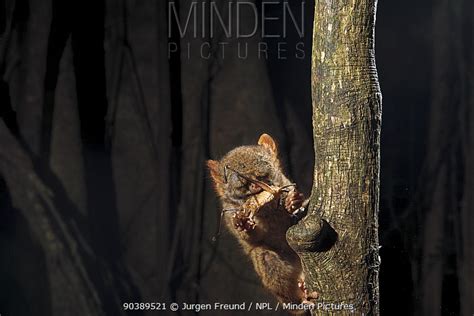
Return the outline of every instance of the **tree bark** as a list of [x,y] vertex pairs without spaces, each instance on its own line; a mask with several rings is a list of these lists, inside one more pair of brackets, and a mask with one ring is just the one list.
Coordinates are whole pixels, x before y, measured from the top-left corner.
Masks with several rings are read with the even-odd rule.
[[313,35],[312,71],[313,122],[314,145],[316,156],[313,187],[307,216],[288,231],[287,237],[290,244],[301,257],[309,289],[317,291],[320,295],[317,303],[332,303],[336,305],[317,305],[312,314],[334,315],[356,314],[375,315],[379,312],[378,274],[380,261],[378,250],[378,223],[381,105],[381,96],[375,63],[374,36],[376,0],[333,1],[316,1]]

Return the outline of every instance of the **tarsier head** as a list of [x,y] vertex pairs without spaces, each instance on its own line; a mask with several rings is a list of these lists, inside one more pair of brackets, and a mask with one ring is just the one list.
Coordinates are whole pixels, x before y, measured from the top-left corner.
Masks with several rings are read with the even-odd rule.
[[210,160],[207,163],[217,194],[226,202],[234,204],[240,204],[246,201],[250,197],[264,191],[270,191],[274,188],[282,187],[285,178],[281,170],[278,154],[277,146],[272,137],[266,134],[262,134],[259,139],[257,145],[241,146],[232,150],[223,157],[220,161]]

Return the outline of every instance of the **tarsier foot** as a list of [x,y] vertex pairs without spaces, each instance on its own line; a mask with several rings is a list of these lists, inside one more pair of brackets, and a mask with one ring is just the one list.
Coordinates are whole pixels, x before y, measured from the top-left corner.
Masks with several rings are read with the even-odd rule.
[[318,293],[315,291],[310,292],[307,288],[304,280],[299,280],[298,282],[298,286],[301,290],[303,293],[303,298],[302,303],[304,304],[315,305],[313,304],[315,303],[310,300],[314,300],[318,298]]
[[233,214],[233,221],[235,228],[239,230],[240,231],[250,231],[254,229],[256,225],[255,221],[249,216],[245,214],[242,212],[237,212]]
[[304,202],[304,198],[303,194],[295,190],[290,192],[289,192],[285,200],[285,209],[290,212],[292,212],[300,208]]

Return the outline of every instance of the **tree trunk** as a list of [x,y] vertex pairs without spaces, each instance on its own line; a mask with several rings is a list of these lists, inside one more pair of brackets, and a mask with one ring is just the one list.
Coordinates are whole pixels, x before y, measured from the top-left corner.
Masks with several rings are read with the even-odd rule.
[[172,205],[170,201],[171,189],[170,157],[172,148],[171,139],[172,128],[169,73],[166,49],[167,36],[166,31],[166,1],[142,1],[136,5],[124,1],[106,0],[106,30],[105,43],[106,77],[109,107],[107,117],[112,156],[114,183],[121,241],[124,246],[124,261],[140,294],[142,301],[152,301],[158,298],[163,302],[168,302],[170,298],[166,270],[170,240]]
[[419,284],[415,287],[422,291],[416,308],[417,314],[439,316],[441,312],[444,261],[446,254],[443,246],[448,238],[445,233],[446,229],[446,212],[452,211],[451,206],[448,202],[449,198],[449,176],[453,171],[450,165],[451,144],[456,132],[446,126],[453,126],[453,117],[448,114],[458,109],[449,101],[456,99],[450,86],[455,79],[454,70],[452,66],[453,60],[453,52],[451,40],[452,36],[449,26],[450,22],[450,6],[449,1],[441,0],[436,2],[433,12],[433,30],[437,37],[433,44],[433,66],[432,99],[430,115],[430,125],[428,139],[426,161],[428,171],[423,180],[423,188],[426,199],[423,203],[427,212],[423,215],[420,254],[420,277]]
[[[462,315],[470,315],[472,310],[472,291],[473,277],[472,260],[473,256],[472,209],[472,177],[466,175],[472,174],[472,82],[472,49],[464,39],[472,38],[472,28],[468,27],[472,9],[471,1],[459,1],[437,0],[433,10],[433,51],[432,102],[430,110],[430,126],[426,157],[427,173],[422,177],[424,202],[422,209],[426,209],[421,226],[423,237],[419,253],[421,258],[420,267],[420,279],[417,287],[421,289],[421,299],[417,301],[417,314],[435,316],[449,312]],[[453,287],[459,287],[459,294]],[[453,283],[457,285],[449,287]]]
[[[455,231],[458,232],[457,247],[458,278],[460,299],[460,315],[471,315],[474,311],[474,207],[474,179],[472,176],[474,173],[474,127],[473,125],[474,119],[474,43],[473,39],[474,21],[472,18],[474,11],[474,2],[467,0],[456,2],[455,14],[456,26],[458,57],[458,70],[460,73],[460,81],[461,109],[459,116],[462,131],[461,142],[462,154],[465,164],[463,188],[463,196],[460,206],[460,210]],[[464,39],[471,39],[469,42]]]
[[[31,159],[21,145],[10,132],[2,120],[0,123],[0,176],[4,178],[11,196],[13,207],[22,212],[35,238],[44,251],[48,273],[49,288],[45,289],[50,291],[51,301],[50,315],[106,315],[99,291],[99,286],[93,281],[90,263],[94,259],[89,246],[80,232],[70,227],[79,227],[70,218],[66,219],[64,215],[65,210],[74,212],[72,203],[68,202],[68,208],[63,204],[67,199],[62,196],[61,192],[54,192],[42,180],[36,172]],[[37,264],[41,264],[40,260]]]
[[[319,292],[319,298],[313,313],[326,315],[363,314],[379,314],[378,274],[380,261],[378,251],[379,156],[381,113],[381,97],[375,64],[374,35],[376,0],[333,1],[316,1],[313,37],[312,70],[313,126],[314,143],[316,156],[313,187],[307,216],[300,223],[289,230],[287,236],[290,244],[301,257],[309,289]],[[320,303],[334,304],[324,306]]]

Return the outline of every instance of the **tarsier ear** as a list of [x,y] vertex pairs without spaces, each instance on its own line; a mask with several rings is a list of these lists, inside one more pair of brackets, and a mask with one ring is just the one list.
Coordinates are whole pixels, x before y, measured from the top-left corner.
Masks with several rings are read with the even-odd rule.
[[261,135],[258,141],[258,145],[260,145],[264,147],[269,149],[270,151],[274,153],[275,157],[278,153],[278,151],[277,146],[273,138],[269,135],[265,133]]
[[212,160],[208,160],[206,163],[209,169],[210,174],[216,191],[219,196],[222,196],[223,194],[222,184],[224,183],[224,180],[220,172],[220,165],[218,161]]

